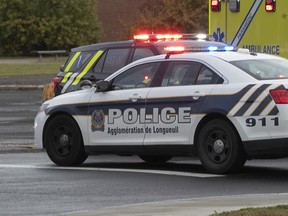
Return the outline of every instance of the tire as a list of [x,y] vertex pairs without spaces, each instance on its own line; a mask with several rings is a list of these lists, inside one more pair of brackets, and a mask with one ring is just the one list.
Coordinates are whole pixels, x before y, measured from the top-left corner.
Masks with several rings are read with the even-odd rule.
[[198,155],[203,166],[208,172],[218,174],[222,174],[236,171],[243,167],[246,161],[246,155],[243,149],[241,140],[238,134],[235,130],[232,124],[227,121],[220,119],[214,119],[205,124],[201,130],[198,138],[197,147],[198,151]]
[[50,159],[56,164],[62,166],[75,166],[80,165],[87,159],[88,155],[85,153],[84,148],[82,136],[79,128],[75,121],[71,117],[64,115],[60,115],[53,118],[49,123],[44,133],[44,144],[46,148],[47,153]]
[[139,155],[140,158],[144,161],[148,163],[164,163],[172,159],[173,157],[174,156],[166,155]]

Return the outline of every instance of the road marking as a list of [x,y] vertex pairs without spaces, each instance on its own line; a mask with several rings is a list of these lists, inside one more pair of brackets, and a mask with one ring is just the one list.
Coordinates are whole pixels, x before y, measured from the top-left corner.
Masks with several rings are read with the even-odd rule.
[[31,169],[45,169],[66,170],[70,170],[91,171],[97,171],[118,172],[122,172],[143,173],[152,174],[167,175],[176,176],[191,177],[204,178],[225,177],[225,175],[208,174],[204,173],[191,173],[187,172],[171,171],[158,170],[134,169],[122,169],[110,168],[90,167],[70,167],[52,166],[34,165],[30,165],[10,164],[0,164],[0,168],[10,168]]

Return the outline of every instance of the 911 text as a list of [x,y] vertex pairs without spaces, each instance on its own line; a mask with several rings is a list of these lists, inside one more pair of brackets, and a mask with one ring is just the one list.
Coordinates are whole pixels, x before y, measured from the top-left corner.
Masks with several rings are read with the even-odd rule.
[[257,118],[247,118],[246,121],[246,126],[249,127],[260,126],[264,127],[267,126],[267,122],[272,122],[273,126],[279,126],[279,119],[278,117],[270,118],[262,117],[264,118],[255,119]]

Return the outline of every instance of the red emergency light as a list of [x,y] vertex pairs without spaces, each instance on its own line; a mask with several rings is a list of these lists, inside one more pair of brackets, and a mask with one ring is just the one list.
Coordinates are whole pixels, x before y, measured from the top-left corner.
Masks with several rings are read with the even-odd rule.
[[144,43],[151,42],[172,41],[183,40],[209,40],[209,39],[212,35],[203,34],[199,33],[195,34],[196,33],[190,33],[186,34],[148,34],[134,35],[133,37],[135,41],[144,42]]
[[183,46],[172,46],[170,47],[165,47],[164,50],[166,52],[180,52],[180,53],[185,51],[185,47]]
[[143,34],[141,35],[134,35],[134,40],[143,41],[143,42],[156,41],[173,41],[181,39],[184,36],[180,34]]
[[221,0],[211,0],[211,10],[217,12],[221,11]]
[[178,40],[182,38],[182,35],[178,34],[160,34],[156,35],[156,38],[159,40]]
[[265,0],[265,8],[266,12],[275,12],[276,10],[276,0]]
[[149,40],[149,35],[147,34],[143,35],[134,35],[134,40]]

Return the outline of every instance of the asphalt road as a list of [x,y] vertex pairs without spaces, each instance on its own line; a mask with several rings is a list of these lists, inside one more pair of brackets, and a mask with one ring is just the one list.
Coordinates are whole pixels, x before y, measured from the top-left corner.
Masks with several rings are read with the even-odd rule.
[[42,96],[42,89],[34,89],[32,90],[0,90],[0,99],[1,103],[0,110],[0,144],[33,144],[33,129],[34,119],[41,104]]
[[[156,213],[155,215],[167,215],[172,209],[172,204],[181,200],[192,199],[190,205],[200,199],[211,201],[210,206],[214,204],[211,198],[216,197],[219,201],[219,197],[229,196],[242,195],[262,194],[271,202],[270,195],[288,194],[288,176],[287,159],[273,160],[249,161],[245,167],[240,173],[231,175],[210,175],[205,172],[197,159],[185,158],[176,158],[169,163],[158,165],[148,165],[135,156],[131,157],[125,157],[106,155],[89,157],[82,167],[59,167],[51,163],[45,152],[34,153],[0,154],[0,170],[1,174],[0,183],[0,203],[1,215],[89,215],[103,215],[96,212],[109,209],[115,212],[106,215],[128,215],[117,211],[120,205],[124,209],[138,206],[140,211],[142,205],[146,205],[147,211],[153,211],[156,202],[169,202],[170,209]],[[182,209],[178,205],[177,215],[185,215],[180,213]],[[247,203],[247,197],[237,203]],[[147,215],[142,208],[142,215]],[[210,211],[212,214],[214,210],[211,206]],[[223,204],[229,205],[226,200]]]

